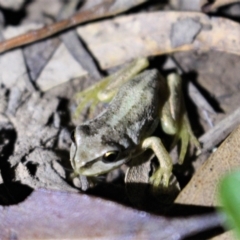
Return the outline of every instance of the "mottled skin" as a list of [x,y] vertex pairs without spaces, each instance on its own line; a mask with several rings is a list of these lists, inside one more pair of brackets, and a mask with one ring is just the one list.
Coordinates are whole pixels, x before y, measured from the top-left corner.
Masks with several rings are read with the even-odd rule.
[[[148,70],[138,76],[121,87],[118,93],[109,105],[107,109],[94,119],[87,122],[77,127],[75,131],[75,141],[77,146],[77,151],[71,150],[71,152],[76,152],[71,158],[75,164],[74,169],[79,169],[81,174],[87,175],[90,174],[98,175],[109,171],[128,161],[138,150],[143,140],[148,136],[150,136],[155,129],[159,121],[160,98],[158,96],[157,98],[160,87],[159,75],[157,70]],[[119,151],[119,157],[112,163],[104,163],[101,161],[103,154],[111,150],[115,150]],[[87,168],[79,166],[84,166],[85,162],[88,166]],[[73,144],[71,149],[75,149],[75,144]],[[89,149],[94,149],[94,151],[89,151]]]
[[159,119],[161,119],[161,124],[165,132],[172,134],[177,134],[176,124],[171,116],[168,99],[170,94],[167,84],[156,69],[145,71],[123,85],[110,103],[107,109],[95,118],[77,127],[72,137],[73,141],[71,148],[70,158],[74,171],[76,175],[95,176],[106,173],[120,166],[140,154],[148,148],[152,149],[158,158],[160,165],[159,169],[153,174],[153,184],[156,186],[162,185],[167,187],[172,168],[172,161],[159,138],[152,135],[159,123]]

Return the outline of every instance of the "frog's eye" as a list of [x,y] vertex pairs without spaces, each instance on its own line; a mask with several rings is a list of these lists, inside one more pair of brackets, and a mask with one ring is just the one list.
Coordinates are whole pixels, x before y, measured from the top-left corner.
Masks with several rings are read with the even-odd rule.
[[75,131],[72,131],[71,134],[71,139],[73,143],[77,142],[75,140]]
[[109,163],[113,162],[118,158],[119,152],[117,151],[110,151],[106,153],[105,153],[102,158],[103,162]]

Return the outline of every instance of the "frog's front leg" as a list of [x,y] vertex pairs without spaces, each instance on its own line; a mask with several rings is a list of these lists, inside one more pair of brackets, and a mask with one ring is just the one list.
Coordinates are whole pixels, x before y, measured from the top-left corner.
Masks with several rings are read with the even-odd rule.
[[152,183],[154,188],[159,188],[159,186],[163,186],[163,188],[167,188],[169,183],[169,181],[172,171],[172,160],[164,146],[161,141],[160,138],[156,137],[149,137],[144,140],[142,144],[142,148],[145,149],[152,149],[156,156],[157,156],[160,166],[156,171],[151,177],[150,180]]
[[188,119],[182,94],[182,85],[180,76],[175,73],[171,73],[173,74],[168,75],[167,80],[169,95],[168,101],[164,105],[160,117],[163,131],[171,135],[175,135],[172,145],[173,148],[176,144],[179,139],[181,143],[180,153],[178,162],[181,164],[183,163],[187,150],[190,141],[193,143],[197,149],[199,154],[201,148],[199,143],[192,130]]

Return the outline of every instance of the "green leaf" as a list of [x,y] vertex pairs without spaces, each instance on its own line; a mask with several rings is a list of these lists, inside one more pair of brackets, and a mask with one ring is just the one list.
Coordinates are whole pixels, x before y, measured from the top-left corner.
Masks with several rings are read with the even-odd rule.
[[237,235],[238,239],[240,239],[240,171],[235,171],[225,176],[220,183],[219,188],[219,192],[220,200],[222,204],[223,208],[223,212],[227,215],[228,225],[228,227],[234,228],[235,231]]

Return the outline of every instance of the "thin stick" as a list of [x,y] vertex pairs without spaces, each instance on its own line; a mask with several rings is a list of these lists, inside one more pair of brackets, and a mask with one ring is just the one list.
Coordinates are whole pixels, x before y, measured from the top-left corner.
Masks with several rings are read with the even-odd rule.
[[83,9],[68,19],[62,20],[58,22],[48,25],[40,29],[31,31],[25,34],[23,34],[5,41],[0,42],[0,53],[4,52],[17,47],[21,46],[43,39],[59,32],[75,26],[81,23],[117,14],[124,11],[128,10],[128,9],[147,1],[148,0],[130,0],[124,4],[116,4],[116,0],[109,1],[104,0],[99,4],[88,8]]

